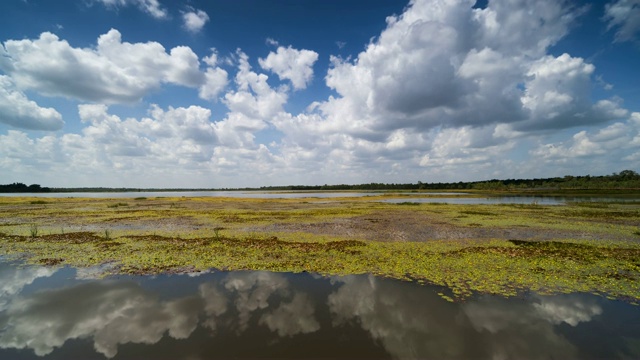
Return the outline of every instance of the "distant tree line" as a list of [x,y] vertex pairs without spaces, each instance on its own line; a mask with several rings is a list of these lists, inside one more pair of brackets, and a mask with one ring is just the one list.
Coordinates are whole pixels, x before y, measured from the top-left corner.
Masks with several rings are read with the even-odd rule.
[[52,190],[47,187],[43,187],[38,184],[33,184],[28,186],[22,183],[12,183],[14,184],[0,185],[0,192],[5,193],[32,193],[49,192]]
[[564,190],[568,189],[583,190],[612,189],[640,189],[640,174],[631,170],[625,170],[618,173],[601,176],[570,176],[534,179],[512,179],[500,180],[496,179],[472,182],[428,183],[419,181],[415,183],[372,183],[351,185],[347,184],[331,185],[298,185],[276,186],[263,186],[259,188],[230,188],[208,189],[170,189],[112,188],[97,187],[79,188],[56,188],[52,189],[35,184],[27,186],[21,183],[17,183],[6,185],[0,185],[0,192],[48,192],[52,191],[59,192],[121,192],[144,191],[209,191],[213,190],[240,191],[260,190],[265,191],[335,191],[350,190],[354,191],[369,190],[495,190],[499,191],[520,190]]
[[337,185],[329,185],[307,186],[301,185],[279,186],[264,186],[259,188],[266,191],[301,190],[311,191],[322,190],[448,190],[505,190],[546,189],[550,190],[561,189],[640,189],[640,174],[631,170],[625,170],[619,173],[601,176],[570,176],[535,179],[512,179],[500,180],[496,179],[472,182],[426,183],[419,181],[415,183],[393,183],[389,184],[381,183],[375,183],[352,185],[343,184]]

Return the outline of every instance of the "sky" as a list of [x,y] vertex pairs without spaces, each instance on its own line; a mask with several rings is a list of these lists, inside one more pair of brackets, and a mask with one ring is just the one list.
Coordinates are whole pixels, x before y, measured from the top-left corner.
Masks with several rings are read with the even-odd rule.
[[540,178],[570,175],[604,175],[640,167],[640,0],[565,1],[553,0],[268,0],[59,0],[4,0],[0,6],[0,184],[18,182],[57,187],[222,188],[298,185],[480,181],[489,179]]

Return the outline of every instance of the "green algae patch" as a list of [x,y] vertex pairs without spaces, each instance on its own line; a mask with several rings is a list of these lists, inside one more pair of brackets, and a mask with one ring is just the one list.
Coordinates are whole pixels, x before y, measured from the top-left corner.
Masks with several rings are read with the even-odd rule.
[[47,265],[91,266],[106,263],[118,263],[114,271],[122,273],[149,274],[168,272],[199,271],[213,268],[225,270],[260,270],[298,272],[311,272],[329,275],[372,273],[376,275],[409,280],[416,280],[448,287],[456,300],[464,299],[475,292],[514,296],[531,291],[544,294],[577,292],[589,292],[632,301],[640,301],[640,247],[620,244],[602,246],[566,241],[540,242],[497,240],[475,243],[471,241],[436,241],[425,243],[366,242],[353,240],[331,241],[285,241],[273,236],[240,238],[223,236],[204,238],[185,238],[154,235],[125,236],[108,239],[98,234],[80,232],[36,237],[2,235],[2,250],[8,254],[28,254],[28,262]]
[[323,199],[319,201],[308,199],[152,198],[142,200],[102,199],[53,199],[44,204],[34,204],[30,198],[16,198],[0,204],[0,254],[21,257],[29,262],[42,265],[87,267],[109,263],[111,272],[141,274],[201,271],[213,268],[223,270],[263,270],[289,272],[311,272],[327,275],[370,274],[438,285],[448,288],[441,296],[451,301],[462,300],[477,292],[515,297],[530,292],[545,294],[587,292],[632,302],[640,302],[640,205],[624,203],[582,203],[563,206],[523,205],[465,205],[410,203],[402,204],[382,203],[360,198]]

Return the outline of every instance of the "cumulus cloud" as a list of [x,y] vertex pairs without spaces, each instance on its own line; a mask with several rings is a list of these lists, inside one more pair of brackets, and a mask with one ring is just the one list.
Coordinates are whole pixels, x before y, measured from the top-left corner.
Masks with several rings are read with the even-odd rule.
[[640,147],[640,113],[634,112],[624,121],[614,123],[601,129],[589,131],[583,130],[576,133],[570,138],[564,141],[553,143],[541,143],[529,152],[532,157],[548,164],[567,164],[579,162],[591,163],[593,166],[605,163],[614,164],[620,167],[637,166],[639,159],[625,158],[625,154],[636,152]]
[[81,100],[108,103],[134,102],[139,100],[151,91],[159,88],[163,83],[167,83],[197,88],[205,82],[204,75],[200,72],[198,56],[188,47],[180,46],[171,49],[168,54],[164,47],[157,42],[137,43],[123,42],[119,30],[112,29],[99,37],[95,49],[75,48],[52,33],[44,32],[35,40],[10,40],[5,42],[0,50],[0,69],[13,79],[17,88],[21,90],[33,90],[47,96],[62,96]]
[[[7,133],[0,168],[23,174],[34,173],[36,162],[55,168],[65,163],[84,174],[119,174],[116,179],[138,179],[145,186],[143,171],[159,173],[178,167],[201,186],[242,186],[233,178],[252,173],[242,185],[255,186],[284,182],[319,183],[384,181],[388,182],[474,180],[490,177],[547,176],[524,160],[526,156],[546,163],[550,173],[562,172],[571,161],[603,160],[614,150],[620,159],[637,161],[639,152],[636,144],[615,148],[596,137],[599,128],[621,123],[632,126],[621,98],[593,99],[591,87],[599,81],[598,69],[587,60],[568,53],[551,55],[550,48],[564,37],[585,10],[565,1],[492,0],[483,8],[474,8],[475,1],[412,0],[402,14],[388,17],[386,28],[356,56],[344,59],[333,55],[324,82],[335,93],[325,99],[316,99],[301,113],[288,113],[289,101],[300,97],[291,91],[307,88],[312,80],[319,53],[281,45],[271,38],[266,41],[274,50],[257,59],[260,69],[251,68],[249,56],[241,51],[219,58],[215,50],[201,59],[188,47],[165,48],[157,42],[126,43],[116,29],[101,36],[94,48],[77,48],[47,32],[38,39],[6,41],[0,49],[0,68],[12,84],[7,92],[24,104],[29,93],[65,97],[103,104],[132,103],[169,83],[196,90],[200,98],[226,107],[226,114],[215,118],[203,106],[152,107],[147,117],[128,119],[115,116],[103,107],[83,107],[84,130],[40,141],[25,139],[22,132]],[[28,158],[28,146],[45,147],[54,154]],[[161,177],[174,186],[182,186],[184,178]],[[599,169],[606,173],[614,171],[612,163]],[[277,76],[281,83],[274,85],[271,77]],[[616,0],[610,7],[628,3]]]
[[209,17],[207,13],[199,9],[189,8],[189,11],[183,12],[182,16],[184,28],[188,31],[194,33],[200,32],[204,26],[209,20]]
[[508,151],[551,131],[602,124],[625,118],[628,113],[615,98],[592,101],[590,92],[596,68],[584,59],[566,54],[555,56],[548,54],[549,48],[567,34],[572,24],[586,10],[558,1],[492,1],[483,9],[473,8],[475,1],[412,0],[402,15],[388,17],[386,29],[353,59],[331,58],[332,65],[325,79],[328,86],[339,95],[313,104],[303,114],[279,116],[271,123],[285,135],[280,150],[288,154],[292,163],[323,158],[323,167],[335,159],[334,171],[372,171],[372,163],[377,167],[376,176],[389,179],[402,172],[418,174],[420,166],[443,172],[443,166],[453,171],[464,166],[468,175],[470,167],[479,176],[493,176],[501,164],[509,163]]
[[259,63],[262,68],[274,72],[281,80],[285,79],[290,80],[295,89],[305,89],[313,77],[313,64],[318,60],[318,54],[314,51],[305,49],[301,50],[294,49],[290,46],[286,48],[280,45],[275,52],[270,52],[268,56],[263,59],[259,59]]
[[[203,181],[199,186],[211,186],[211,177],[241,176],[249,181],[259,173],[267,177],[274,172],[282,171],[284,165],[281,158],[272,153],[265,145],[256,143],[255,132],[268,126],[260,117],[260,113],[274,110],[266,103],[263,107],[261,97],[254,98],[251,92],[248,97],[238,100],[238,109],[258,118],[251,117],[239,112],[231,112],[223,120],[212,119],[211,109],[195,106],[162,109],[156,105],[149,107],[148,115],[141,118],[124,118],[111,114],[108,107],[103,104],[82,104],[78,106],[78,115],[84,126],[80,132],[31,139],[24,132],[9,130],[6,135],[0,135],[0,170],[33,176],[48,176],[49,181],[58,181],[50,174],[65,173],[69,170],[88,178],[79,177],[79,181],[96,181],[96,176],[112,186],[123,179],[136,182],[143,186],[160,186],[167,181],[174,182],[175,186],[183,185],[186,174],[195,181]],[[64,183],[69,180],[59,179]]]
[[212,49],[212,54],[209,56],[202,59],[208,66],[204,75],[204,81],[199,90],[199,97],[206,100],[217,100],[219,94],[224,90],[228,83],[228,75],[227,71],[217,66],[218,62],[217,53],[215,49]]
[[640,33],[640,0],[616,0],[605,5],[605,14],[604,19],[607,23],[608,30],[615,29],[615,41],[621,42],[637,40],[637,37]]
[[[320,108],[330,120],[343,123],[345,128],[355,119],[363,126],[384,132],[401,128],[432,129],[438,127],[455,127],[464,125],[483,126],[488,124],[503,123],[540,128],[565,127],[608,120],[590,113],[588,87],[594,67],[566,54],[556,58],[546,55],[547,48],[557,42],[567,31],[568,26],[577,14],[556,1],[539,1],[534,4],[518,1],[493,1],[484,9],[472,9],[473,1],[461,1],[415,0],[402,15],[387,18],[388,25],[377,40],[373,42],[352,62],[333,57],[333,68],[329,70],[326,82],[342,96],[322,104]],[[556,80],[565,76],[568,81],[559,85]],[[578,118],[568,116],[579,112],[584,113]]]
[[17,128],[39,130],[58,130],[62,128],[64,124],[61,113],[52,108],[48,108],[40,107],[35,101],[29,100],[25,94],[17,89],[11,78],[0,74],[0,122],[4,123]]
[[159,19],[163,19],[168,17],[168,12],[160,4],[158,0],[95,0],[102,3],[107,7],[116,8],[121,6],[134,5],[143,11],[147,13],[153,17]]
[[[226,134],[222,137],[228,146],[255,147],[253,133],[265,129],[272,120],[284,112],[283,107],[288,98],[286,88],[272,89],[267,82],[268,76],[264,74],[259,74],[251,70],[247,55],[242,52],[238,52],[238,71],[235,78],[237,90],[226,92],[223,101],[230,111],[224,121],[220,123],[219,130]],[[242,137],[237,136],[244,130],[246,136]]]

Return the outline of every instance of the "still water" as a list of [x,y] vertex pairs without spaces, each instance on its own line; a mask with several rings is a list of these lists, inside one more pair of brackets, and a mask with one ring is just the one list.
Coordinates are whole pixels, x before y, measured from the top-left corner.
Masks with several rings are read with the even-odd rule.
[[316,192],[294,191],[289,192],[231,191],[167,191],[163,192],[84,192],[62,193],[0,193],[0,197],[31,197],[54,198],[129,198],[144,197],[148,198],[177,197],[221,197],[244,198],[277,199],[361,197],[384,195],[395,196],[396,198],[386,199],[377,201],[392,203],[413,202],[422,203],[473,204],[528,204],[551,205],[562,205],[571,202],[585,202],[596,201],[600,202],[623,201],[629,202],[640,201],[640,197],[590,196],[518,196],[470,197],[468,193],[438,192],[405,193],[365,192]]
[[266,358],[487,358],[501,359],[510,358],[640,358],[640,307],[585,294],[550,296],[531,295],[515,299],[479,295],[463,303],[449,303],[436,295],[440,288],[364,275],[337,277],[323,277],[312,275],[245,271],[147,277],[120,276],[97,280],[91,271],[66,268],[21,267],[4,261],[0,266],[0,359],[201,359],[239,357]]
[[394,203],[404,203],[408,202],[423,203],[438,203],[451,204],[474,205],[509,204],[520,204],[525,205],[529,204],[546,205],[564,205],[568,203],[575,202],[636,202],[640,201],[640,197],[602,197],[582,196],[578,197],[568,196],[500,196],[480,198],[468,197],[460,196],[462,197],[446,197],[442,198],[434,197],[407,197],[399,199],[389,199],[381,200],[381,202]]
[[395,203],[409,202],[424,203],[435,203],[458,204],[468,205],[477,204],[528,204],[551,205],[561,205],[571,201],[614,201],[619,199],[609,198],[579,198],[557,197],[545,197],[523,196],[499,196],[495,197],[478,198],[466,197],[445,198],[429,197],[409,197],[401,199],[390,199],[382,200],[382,202]]
[[261,192],[257,191],[253,192],[241,191],[163,191],[159,192],[147,191],[133,192],[64,192],[58,193],[54,192],[48,193],[0,193],[0,196],[19,197],[67,198],[65,197],[78,198],[128,198],[145,197],[149,198],[162,197],[222,197],[245,198],[259,198],[263,199],[274,198],[324,198],[347,197],[358,197],[380,195],[380,193],[364,192],[307,192],[303,191],[295,192]]

